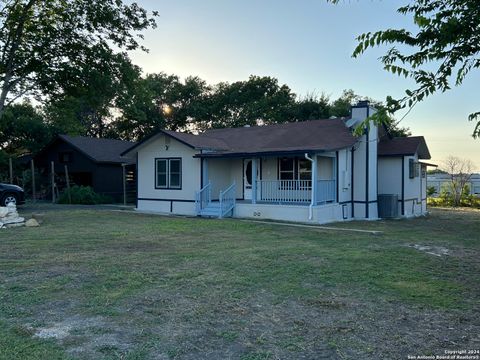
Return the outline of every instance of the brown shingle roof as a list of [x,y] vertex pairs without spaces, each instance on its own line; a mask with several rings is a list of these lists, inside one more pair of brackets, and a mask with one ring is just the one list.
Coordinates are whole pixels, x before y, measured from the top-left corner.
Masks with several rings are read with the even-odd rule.
[[210,154],[205,154],[201,156],[211,156],[241,154],[255,154],[275,152],[328,151],[340,149],[352,146],[357,141],[350,131],[346,126],[343,119],[328,119],[270,125],[266,126],[258,126],[237,128],[209,130],[198,137],[221,140],[227,145],[229,149]]
[[424,136],[414,136],[412,137],[401,137],[389,139],[388,138],[384,138],[379,142],[378,147],[378,156],[392,156],[411,155],[415,155],[417,152],[420,159],[429,159],[431,158]]
[[[329,151],[346,148],[354,145],[356,139],[345,124],[344,119],[329,119],[325,120],[316,120],[300,122],[248,127],[217,129],[209,130],[198,135],[184,133],[165,130],[159,132],[170,136],[192,148],[200,150],[209,150],[197,155],[204,157],[242,156],[252,154],[258,154],[313,151]],[[141,142],[124,151],[123,154],[129,153],[137,147],[153,138],[158,133],[145,139]]]

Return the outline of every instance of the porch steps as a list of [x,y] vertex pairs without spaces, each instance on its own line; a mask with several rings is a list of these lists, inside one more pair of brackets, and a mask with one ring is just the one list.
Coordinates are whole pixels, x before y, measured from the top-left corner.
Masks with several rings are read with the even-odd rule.
[[201,210],[199,215],[203,217],[220,217],[221,215],[220,203],[218,202],[210,202],[205,208]]

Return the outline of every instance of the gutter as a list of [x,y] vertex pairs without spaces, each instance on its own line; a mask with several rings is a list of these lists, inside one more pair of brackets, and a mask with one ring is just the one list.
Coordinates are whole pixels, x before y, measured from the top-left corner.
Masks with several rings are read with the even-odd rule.
[[312,165],[312,183],[311,198],[311,202],[309,206],[309,220],[312,220],[313,218],[313,207],[315,204],[315,195],[314,188],[315,184],[313,182],[313,172],[317,170],[316,169],[314,170],[313,168],[314,162],[313,158],[309,157],[308,153],[307,153],[304,154],[305,158],[306,159],[310,161]]

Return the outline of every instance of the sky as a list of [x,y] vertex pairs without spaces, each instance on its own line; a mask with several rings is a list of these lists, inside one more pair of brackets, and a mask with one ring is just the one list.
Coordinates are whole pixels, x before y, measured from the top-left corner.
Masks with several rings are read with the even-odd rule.
[[[160,14],[157,28],[146,31],[144,42],[150,53],[135,52],[131,54],[133,62],[142,67],[145,73],[165,72],[182,76],[198,76],[212,84],[223,81],[233,82],[246,79],[251,75],[276,77],[281,84],[286,84],[299,96],[313,93],[330,95],[332,99],[339,97],[344,89],[352,89],[358,94],[382,101],[389,95],[401,98],[405,89],[414,87],[413,80],[401,78],[385,71],[378,59],[387,48],[371,49],[359,58],[350,57],[356,45],[355,38],[362,33],[390,28],[411,28],[411,18],[398,14],[395,9],[407,2],[398,0],[345,0],[335,6],[321,0],[137,0],[140,5],[149,10],[157,10]],[[468,121],[468,114],[480,110],[480,72],[470,74],[462,86],[446,93],[434,95],[416,106],[401,122],[401,126],[409,127],[414,135],[424,135],[432,155],[432,162],[440,165],[448,155],[472,160],[476,171],[480,171],[480,141],[472,138],[474,123]],[[397,119],[403,118],[403,113],[398,113]]]

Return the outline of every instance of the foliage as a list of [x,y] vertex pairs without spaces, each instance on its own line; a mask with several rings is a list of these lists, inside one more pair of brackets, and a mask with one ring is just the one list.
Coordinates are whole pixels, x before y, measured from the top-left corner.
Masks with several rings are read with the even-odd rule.
[[436,192],[436,188],[433,186],[428,186],[427,189],[427,197],[432,197]]
[[116,135],[125,139],[137,139],[147,136],[158,129],[181,130],[187,130],[195,127],[194,123],[200,118],[204,118],[209,104],[206,99],[210,89],[206,82],[197,77],[187,77],[183,82],[177,75],[168,75],[164,73],[148,74],[145,78],[139,77],[133,81],[126,91],[119,95],[114,106],[122,113],[112,124],[112,128]]
[[[410,108],[434,93],[449,91],[452,86],[460,86],[471,70],[477,70],[480,66],[480,33],[478,29],[480,22],[480,7],[477,0],[414,0],[407,5],[399,7],[398,12],[403,15],[411,15],[416,28],[414,32],[404,29],[389,29],[381,31],[364,33],[358,37],[358,44],[353,54],[356,58],[370,48],[385,45],[391,45],[390,49],[380,58],[385,70],[397,75],[414,79],[417,85],[415,89],[405,91],[406,95],[400,99],[387,98],[386,106],[389,113],[393,113],[401,109]],[[477,122],[472,136],[480,136],[480,111],[469,115],[469,120]],[[335,3],[339,0],[329,0]]]
[[45,125],[43,115],[34,107],[29,103],[21,103],[9,106],[5,109],[4,114],[0,119],[0,149],[2,149],[10,154],[20,154],[28,152],[36,152],[49,142],[52,136],[50,129]]
[[215,86],[211,95],[208,99],[208,112],[207,117],[200,127],[204,128],[239,127],[247,125],[269,124],[285,122],[292,118],[292,109],[295,103],[295,96],[287,85],[279,85],[278,80],[271,77],[250,76],[248,80],[235,82],[231,84],[227,83],[220,83]]
[[20,0],[16,1],[0,0],[0,76],[0,118],[5,105],[20,97],[35,95],[41,101],[47,97],[60,95],[75,81],[78,70],[105,58],[106,53],[113,54],[113,48],[123,50],[145,49],[138,41],[142,38],[141,31],[156,26],[155,19],[136,3],[125,4],[120,0],[52,0],[48,1],[36,0]]
[[473,173],[473,165],[471,161],[466,159],[462,159],[453,156],[449,156],[445,161],[443,166],[443,170],[447,172],[450,178],[450,180],[442,191],[449,194],[452,199],[452,206],[460,206],[461,201],[465,194],[469,194],[468,187],[468,183]]
[[64,86],[64,92],[57,96],[52,96],[46,108],[46,115],[48,122],[54,133],[100,137],[119,137],[116,133],[112,131],[113,107],[119,97],[128,92],[140,75],[140,69],[132,64],[124,54],[114,54],[109,51],[103,53],[100,58],[86,64],[81,68],[75,70],[71,76],[75,78]]
[[[113,199],[109,196],[98,194],[92,188],[88,186],[78,186],[76,185],[71,187],[70,191],[71,201],[72,204],[82,204],[86,205],[103,204],[112,203]],[[60,195],[58,202],[62,204],[70,204],[70,199],[69,194],[66,188]]]

